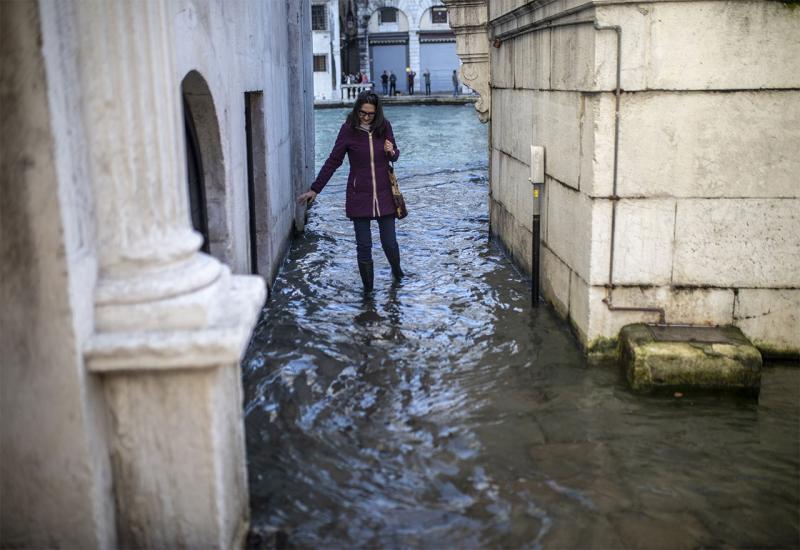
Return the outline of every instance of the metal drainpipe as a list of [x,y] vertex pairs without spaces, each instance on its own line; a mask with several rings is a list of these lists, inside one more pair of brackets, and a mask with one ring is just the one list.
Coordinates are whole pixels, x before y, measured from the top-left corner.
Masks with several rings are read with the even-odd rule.
[[[536,32],[541,30],[586,24],[592,24],[595,29],[599,31],[611,30],[615,32],[617,41],[616,62],[615,107],[614,147],[613,166],[612,194],[610,198],[612,205],[609,271],[608,282],[606,286],[606,297],[602,300],[610,311],[625,311],[655,313],[659,315],[658,325],[666,325],[666,316],[664,308],[652,307],[642,307],[614,306],[613,301],[613,274],[615,243],[616,209],[619,199],[617,192],[620,120],[621,74],[621,42],[622,28],[617,25],[600,25],[596,18],[562,23],[550,23],[555,19],[568,15],[574,15],[593,7],[593,3],[586,3],[565,12],[492,37],[497,48],[505,40],[530,32]],[[538,258],[538,254],[534,254],[532,245],[532,265],[534,260]],[[538,285],[538,273],[534,285]]]
[[610,311],[624,311],[657,313],[659,317],[658,324],[666,325],[666,317],[664,308],[647,307],[614,306],[613,301],[613,293],[614,285],[613,281],[614,267],[616,212],[619,199],[617,191],[620,121],[621,73],[621,48],[622,28],[617,25],[599,25],[595,19],[593,27],[597,30],[610,30],[615,32],[617,44],[616,61],[615,110],[614,148],[613,165],[612,192],[611,200],[612,204],[609,266],[608,283],[606,287],[606,297],[602,300]]

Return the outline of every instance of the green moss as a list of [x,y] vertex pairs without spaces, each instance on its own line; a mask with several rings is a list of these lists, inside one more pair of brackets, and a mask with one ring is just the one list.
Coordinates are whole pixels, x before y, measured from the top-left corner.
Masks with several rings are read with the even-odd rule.
[[800,349],[791,347],[778,345],[773,342],[754,340],[753,345],[757,347],[765,359],[772,359],[793,361],[798,363],[800,367]]
[[757,392],[760,384],[761,355],[744,337],[736,327],[720,327],[721,332],[728,333],[728,341],[724,343],[711,343],[691,341],[656,341],[644,325],[628,325],[622,329],[620,336],[621,364],[631,388],[637,392],[648,393],[658,389],[673,388],[677,389],[742,390]]
[[604,366],[618,363],[619,357],[619,338],[597,337],[586,346],[587,359],[590,365],[595,366]]

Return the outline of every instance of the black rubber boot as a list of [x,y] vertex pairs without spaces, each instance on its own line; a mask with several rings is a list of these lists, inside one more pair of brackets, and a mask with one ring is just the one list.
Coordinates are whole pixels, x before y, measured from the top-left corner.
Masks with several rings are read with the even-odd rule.
[[373,262],[371,261],[366,262],[358,261],[358,265],[364,289],[364,292],[368,293],[373,291],[374,279],[374,273]]
[[400,281],[405,275],[400,266],[400,261],[399,248],[385,253],[391,267],[392,275],[396,281]]

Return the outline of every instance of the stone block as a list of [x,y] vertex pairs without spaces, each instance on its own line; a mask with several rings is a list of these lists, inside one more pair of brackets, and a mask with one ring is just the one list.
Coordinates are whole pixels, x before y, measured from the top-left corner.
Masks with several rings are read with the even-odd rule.
[[575,331],[582,346],[586,348],[589,342],[591,328],[590,325],[590,291],[591,287],[577,274],[571,270],[569,284],[569,320]]
[[586,96],[587,106],[587,113],[584,117],[582,124],[581,151],[585,152],[581,158],[581,177],[580,186],[581,190],[594,197],[610,197],[613,193],[613,180],[614,138],[615,102],[614,94],[608,93]]
[[239,541],[248,516],[244,449],[239,372],[236,364],[202,371],[178,371],[117,375],[106,381],[107,399],[112,409],[115,429],[111,453],[115,471],[115,488],[120,517],[118,537],[120,545],[134,547],[210,547],[227,548]]
[[547,211],[546,240],[548,247],[585,280],[592,284],[606,284],[608,276],[609,246],[611,206],[610,201],[591,198],[546,177]]
[[490,200],[490,214],[492,234],[498,237],[511,256],[512,260],[527,274],[531,274],[531,233],[517,223],[515,219],[502,204],[494,200]]
[[515,221],[530,232],[532,228],[533,198],[532,193],[532,186],[528,180],[530,171],[529,166],[504,153],[500,152],[497,156],[499,167],[498,180],[493,185],[493,195],[515,219]]
[[675,201],[671,199],[647,199],[643,200],[624,200],[619,202],[617,206],[614,270],[614,284],[628,284],[661,285],[667,284],[671,281],[673,241],[675,218]]
[[800,361],[800,289],[739,289],[736,296],[733,321],[766,356],[789,358]]
[[524,4],[525,4],[526,0],[498,0],[487,3],[488,15],[490,20],[494,19],[519,7]]
[[533,122],[532,145],[540,145],[545,147],[546,163],[546,173],[559,181],[576,189],[580,188],[581,125],[585,112],[585,100],[582,94],[571,92],[534,92],[533,97],[533,105],[532,118]]
[[492,114],[490,140],[490,144],[493,149],[505,150],[503,142],[504,135],[512,131],[506,122],[509,117],[507,112],[505,98],[509,90],[500,88],[492,89]]
[[[550,32],[537,32],[522,35],[513,40],[514,56],[514,69],[515,85],[520,88],[533,90],[550,88]],[[500,50],[506,47],[504,43]]]
[[[616,354],[616,348],[609,345],[614,343],[621,328],[628,324],[643,322],[653,322],[658,320],[658,314],[646,312],[611,311],[603,301],[608,295],[607,289],[602,286],[591,286],[581,279],[578,283],[574,282],[572,286],[573,290],[580,290],[583,302],[581,306],[581,314],[584,319],[585,329],[582,342],[587,349],[594,354],[607,353]],[[634,300],[628,301],[623,289],[619,288],[614,290],[612,297],[614,303],[618,306],[631,306]],[[653,301],[642,296],[638,298],[644,307],[655,305]],[[571,292],[571,309],[575,309],[572,304],[576,300]],[[631,293],[641,292],[637,286]]]
[[491,86],[494,88],[515,88],[515,60],[517,53],[517,47],[518,41],[509,41],[500,48],[490,48],[492,72],[491,70]]
[[492,137],[493,147],[500,149],[507,154],[524,163],[530,163],[530,148],[532,144],[533,120],[533,92],[525,90],[497,89],[493,94],[493,117]]
[[[613,24],[622,26],[622,88],[629,91],[648,89],[721,89],[799,88],[800,81],[800,12],[781,2],[748,1],[738,2],[708,1],[650,3],[646,5],[633,4],[598,6],[596,13],[600,24]],[[616,69],[610,64],[605,69],[610,72]]]
[[534,93],[527,90],[516,90],[511,97],[511,101],[508,106],[510,109],[508,114],[510,118],[508,127],[512,130],[509,136],[510,152],[515,158],[524,163],[530,165],[530,148],[533,143],[533,123]]
[[681,328],[664,338],[659,337],[656,329],[643,324],[633,324],[623,328],[620,333],[620,361],[629,384],[634,391],[646,393],[662,389],[743,390],[757,393],[760,387],[761,355],[736,327],[708,327],[704,330],[694,329],[689,333]]
[[800,282],[800,199],[709,200],[690,199],[677,201],[677,206],[673,278],[673,284],[731,287],[753,287],[758,288],[785,287],[798,288]]
[[[669,93],[657,92],[622,95],[621,107],[618,195],[623,196],[718,197],[739,197],[760,198],[800,196],[797,178],[800,166],[800,91],[761,91],[719,94],[703,92]],[[613,103],[609,103],[597,116],[606,118],[613,113]],[[603,135],[613,137],[613,125],[603,131]],[[613,148],[612,141],[605,143],[602,149]]]
[[565,318],[569,315],[570,294],[570,281],[571,271],[567,265],[563,262],[548,248],[543,244],[540,249],[541,251],[541,294],[548,302],[552,304],[558,314]]
[[605,58],[597,57],[596,46],[599,40],[604,47],[607,39],[615,40],[614,36],[602,31],[598,31],[591,24],[554,28],[551,35],[551,64],[550,87],[559,90],[570,90],[593,91],[614,89],[616,81],[614,63],[616,59],[616,50],[611,50]]

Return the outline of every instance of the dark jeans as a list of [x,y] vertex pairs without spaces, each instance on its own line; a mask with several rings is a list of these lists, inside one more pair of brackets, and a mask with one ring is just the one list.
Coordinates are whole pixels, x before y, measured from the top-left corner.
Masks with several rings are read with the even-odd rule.
[[430,83],[426,83],[425,86],[425,91],[426,95],[430,95],[431,93],[431,87]]
[[[353,222],[356,236],[357,256],[359,262],[368,262],[372,260],[372,242],[370,218],[353,218]],[[395,224],[395,217],[391,215],[377,218],[380,235],[381,244],[384,251],[388,258],[393,257],[399,257],[399,247],[396,239]]]

